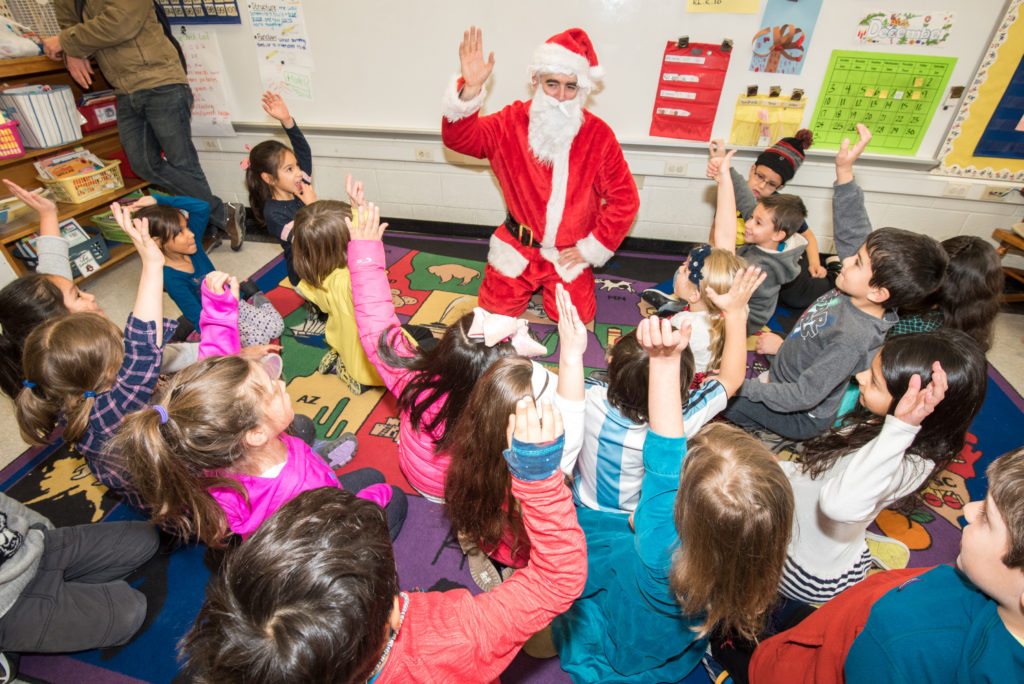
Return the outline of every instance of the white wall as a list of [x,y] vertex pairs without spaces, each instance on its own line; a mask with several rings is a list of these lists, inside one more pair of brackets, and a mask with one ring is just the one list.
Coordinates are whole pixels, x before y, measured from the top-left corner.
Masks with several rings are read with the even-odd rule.
[[[486,163],[456,155],[428,135],[415,140],[308,135],[314,154],[314,186],[320,198],[345,198],[344,183],[347,172],[364,181],[367,198],[381,205],[384,216],[495,226],[504,219],[505,209],[500,191]],[[890,160],[865,158],[858,162],[856,178],[865,191],[868,212],[875,227],[893,226],[928,234],[940,240],[965,233],[990,239],[994,228],[1006,228],[1024,218],[1024,201],[1014,188],[1004,202],[941,197],[948,182],[969,184],[968,198],[979,198],[989,186],[1011,187],[1004,184],[935,176],[924,171],[891,166]],[[706,242],[714,208],[714,184],[704,176],[707,155],[694,149],[665,151],[641,146],[627,146],[625,153],[640,190],[641,207],[630,237]],[[830,155],[810,156],[786,191],[801,195],[809,211],[808,223],[818,238],[822,251],[832,251],[831,188],[835,173]],[[233,151],[199,153],[214,192],[225,199],[248,202],[239,165],[244,156],[244,144],[254,145],[270,135],[246,132],[237,138],[219,140]],[[741,152],[734,159],[735,168],[746,174],[755,155]],[[665,176],[666,163],[686,162],[685,177]],[[432,155],[433,162],[416,161],[417,153]]]

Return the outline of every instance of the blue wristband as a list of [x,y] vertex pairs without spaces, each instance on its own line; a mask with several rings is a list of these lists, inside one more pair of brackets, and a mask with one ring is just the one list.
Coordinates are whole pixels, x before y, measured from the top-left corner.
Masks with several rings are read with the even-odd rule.
[[524,481],[537,481],[546,479],[558,470],[565,441],[564,434],[549,442],[537,444],[523,442],[513,438],[511,448],[504,450],[503,455],[508,463],[511,474],[517,479]]

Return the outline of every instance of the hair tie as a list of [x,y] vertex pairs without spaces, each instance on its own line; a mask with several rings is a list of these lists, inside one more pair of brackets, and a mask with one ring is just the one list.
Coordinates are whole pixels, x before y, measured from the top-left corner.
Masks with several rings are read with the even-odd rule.
[[500,342],[510,341],[517,354],[524,356],[539,356],[547,353],[547,348],[532,338],[528,332],[528,322],[524,319],[491,313],[479,307],[474,307],[474,318],[467,335],[470,339],[482,339],[486,346],[491,347]]
[[169,417],[166,408],[161,405],[157,404],[151,407],[160,415],[160,423],[163,424],[167,423]]
[[706,258],[710,255],[712,247],[708,244],[704,244],[690,252],[688,262],[688,279],[695,285],[699,286],[703,276],[702,272]]
[[27,388],[31,389],[36,387],[36,383],[30,381],[26,379],[22,381],[22,385]]
[[84,396],[86,399],[91,398],[95,398],[96,394],[95,392],[91,391],[86,391],[85,393],[84,391]]

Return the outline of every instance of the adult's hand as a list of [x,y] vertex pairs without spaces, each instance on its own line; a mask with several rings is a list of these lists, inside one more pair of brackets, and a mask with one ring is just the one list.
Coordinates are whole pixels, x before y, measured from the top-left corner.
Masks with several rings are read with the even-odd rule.
[[459,48],[461,72],[464,83],[463,89],[459,96],[463,100],[471,100],[478,95],[493,70],[495,61],[493,51],[489,55],[488,60],[484,62],[482,42],[482,30],[472,26],[469,30],[464,32],[464,36]]
[[65,58],[68,70],[74,80],[84,89],[90,89],[93,79],[93,70],[90,61],[86,59],[67,56]]
[[61,61],[63,57],[63,50],[58,36],[53,36],[44,39],[42,43],[44,54],[51,59],[57,61]]
[[559,265],[565,268],[571,268],[580,264],[584,264],[588,263],[583,257],[580,251],[577,247],[570,247],[559,251]]

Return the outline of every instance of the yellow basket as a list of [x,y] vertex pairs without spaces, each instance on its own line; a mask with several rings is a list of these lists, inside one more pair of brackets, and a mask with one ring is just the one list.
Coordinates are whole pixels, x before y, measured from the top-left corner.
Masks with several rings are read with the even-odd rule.
[[121,188],[124,184],[119,167],[120,160],[109,161],[102,169],[91,172],[63,179],[50,179],[36,178],[47,187],[52,190],[56,201],[68,203],[81,203],[99,195]]

